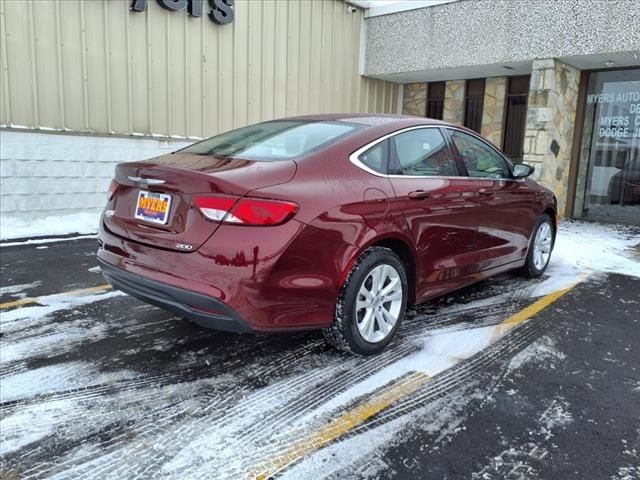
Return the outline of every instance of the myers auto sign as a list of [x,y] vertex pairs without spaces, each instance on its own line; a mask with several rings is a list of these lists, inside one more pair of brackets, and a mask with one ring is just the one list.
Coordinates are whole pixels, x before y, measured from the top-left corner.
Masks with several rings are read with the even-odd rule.
[[[189,15],[195,17],[201,17],[205,8],[208,10],[207,14],[212,21],[219,24],[227,24],[233,22],[234,18],[234,0],[160,0],[156,0],[159,5],[170,11],[174,11],[187,10]],[[145,10],[149,0],[132,0],[131,10],[135,12],[142,12]],[[203,4],[206,1],[208,5],[206,8]]]

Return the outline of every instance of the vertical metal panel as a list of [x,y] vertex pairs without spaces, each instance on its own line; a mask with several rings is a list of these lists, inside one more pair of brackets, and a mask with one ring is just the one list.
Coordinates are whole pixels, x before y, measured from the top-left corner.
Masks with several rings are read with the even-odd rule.
[[61,67],[63,79],[63,100],[66,106],[65,111],[65,128],[75,131],[85,131],[85,100],[83,82],[83,71],[80,2],[72,0],[61,0],[59,4],[61,25],[60,35],[61,41]]
[[288,32],[287,27],[289,19],[289,7],[287,2],[274,1],[274,23],[273,27],[275,36],[274,53],[274,107],[273,118],[280,118],[286,116],[288,88],[287,81],[288,81],[287,58],[289,45],[288,40],[290,32]]
[[36,87],[30,73],[30,56],[28,24],[28,11],[21,2],[3,2],[5,14],[5,33],[4,40],[7,52],[8,85],[10,95],[9,106],[12,115],[9,123],[14,125],[27,126],[35,125],[35,118],[31,91]]
[[105,5],[101,2],[85,2],[80,5],[84,5],[84,42],[85,46],[84,61],[86,78],[84,82],[84,90],[86,97],[87,122],[89,131],[110,132],[108,121],[110,102],[109,76],[107,66],[108,57],[106,54],[107,50],[106,35],[107,27],[105,15]]
[[4,10],[5,2],[0,2],[0,84],[0,124],[9,124],[11,120],[10,97],[8,82],[7,49],[6,46],[5,8]]
[[[246,56],[247,54],[246,80],[244,86],[246,90],[246,98],[247,114],[246,123],[254,123],[260,120],[261,92],[268,93],[261,81],[261,60],[263,53],[263,39],[262,26],[263,2],[251,2],[246,5],[249,19],[247,23],[248,29]],[[241,109],[242,104],[236,104],[234,108]]]
[[343,0],[236,0],[235,21],[228,25],[215,25],[208,17],[209,3],[205,0],[203,17],[190,17],[186,11],[173,12],[163,9],[155,0],[149,0],[145,13],[129,11],[130,0],[39,0],[30,2],[0,2],[1,22],[0,75],[0,124],[103,133],[173,136],[207,136],[252,122],[291,115],[321,112],[393,112],[397,103],[395,84],[359,76],[358,63],[362,10],[349,14]]
[[248,82],[248,47],[249,49],[248,35],[250,16],[250,12],[252,3],[244,4],[245,8],[236,8],[235,15],[235,20],[232,26],[230,27],[233,31],[233,47],[232,51],[233,75],[232,85],[233,93],[233,103],[229,111],[233,116],[233,126],[236,127],[244,125],[248,123],[248,100],[247,96]]
[[262,89],[258,91],[260,104],[259,119],[270,118],[274,118],[274,111],[275,99],[277,95],[275,88],[275,71],[276,33],[274,29],[276,9],[276,2],[272,0],[264,0],[262,3],[263,7],[262,14],[262,22],[261,29],[262,35],[260,64],[261,68],[260,82]]
[[35,57],[34,68],[37,72],[31,72],[37,85],[38,113],[38,119],[34,118],[34,123],[59,129],[65,127],[60,114],[61,100],[59,94],[59,83],[56,43],[52,39],[55,35],[55,31],[48,26],[56,16],[56,3],[43,2],[32,9],[34,50]]
[[111,131],[118,132],[131,132],[132,126],[129,111],[131,105],[129,83],[130,73],[129,42],[128,26],[129,12],[121,6],[121,2],[105,2],[107,11],[105,28],[108,33],[109,41],[106,45],[105,55],[109,66],[104,75],[110,77],[107,81],[110,86],[110,94],[108,103],[111,109]]
[[[147,9],[147,13],[141,14],[126,13],[128,25],[127,29],[129,54],[127,60],[129,74],[128,87],[129,108],[131,113],[131,133],[144,133],[149,134],[153,133],[150,119],[153,115],[153,109],[150,99],[155,85],[149,75],[151,61],[149,53],[151,39],[148,24],[149,11],[153,9]],[[117,2],[122,8],[126,8],[125,2]],[[159,24],[154,26],[158,28]]]
[[300,61],[300,54],[302,39],[302,35],[300,21],[301,16],[300,12],[301,8],[301,2],[288,2],[287,17],[287,30],[288,34],[287,41],[286,59],[287,65],[287,77],[285,101],[287,116],[300,112],[298,98],[298,91],[299,73],[301,68]]

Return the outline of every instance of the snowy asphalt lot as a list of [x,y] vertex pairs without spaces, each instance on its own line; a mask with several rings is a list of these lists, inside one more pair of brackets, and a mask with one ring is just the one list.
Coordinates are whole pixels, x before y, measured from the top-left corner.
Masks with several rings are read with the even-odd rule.
[[[571,227],[565,234],[573,240],[558,250],[547,277],[532,283],[514,275],[503,275],[412,310],[391,348],[373,359],[340,354],[325,346],[318,332],[260,336],[210,332],[105,287],[101,275],[96,272],[95,239],[1,248],[0,478],[316,478],[542,479],[640,479],[640,260],[631,252],[613,253],[603,247],[587,253],[585,258],[569,258],[589,231]],[[529,315],[521,311],[561,288],[578,284]],[[584,263],[604,264],[586,278]],[[596,251],[613,260],[613,266],[596,258]],[[639,232],[626,231],[619,237],[627,240]],[[633,276],[623,274],[631,263]]]

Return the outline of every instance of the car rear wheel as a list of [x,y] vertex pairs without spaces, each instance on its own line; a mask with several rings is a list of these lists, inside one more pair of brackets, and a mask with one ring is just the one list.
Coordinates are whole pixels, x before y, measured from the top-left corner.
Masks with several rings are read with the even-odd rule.
[[392,340],[405,314],[408,290],[406,271],[402,261],[392,250],[382,247],[370,247],[360,256],[346,278],[336,305],[333,324],[322,332],[328,343],[339,349],[361,355],[371,355],[381,352]]
[[543,214],[539,219],[534,230],[525,264],[522,270],[525,276],[532,278],[536,278],[541,276],[547,268],[553,247],[555,238],[554,225],[549,215]]

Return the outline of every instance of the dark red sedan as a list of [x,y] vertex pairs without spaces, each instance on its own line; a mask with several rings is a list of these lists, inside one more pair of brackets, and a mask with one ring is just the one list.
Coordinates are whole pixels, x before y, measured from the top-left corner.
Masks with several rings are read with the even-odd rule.
[[365,355],[379,352],[392,340],[408,307],[507,270],[519,269],[532,278],[541,275],[547,267],[556,232],[556,201],[552,193],[528,178],[534,169],[525,165],[513,165],[500,151],[470,130],[434,120],[402,116],[345,114],[298,117],[266,122],[231,131],[155,159],[118,165],[101,223],[98,257],[105,277],[116,288],[210,328],[241,332],[266,332],[321,328],[328,341],[338,348]]

